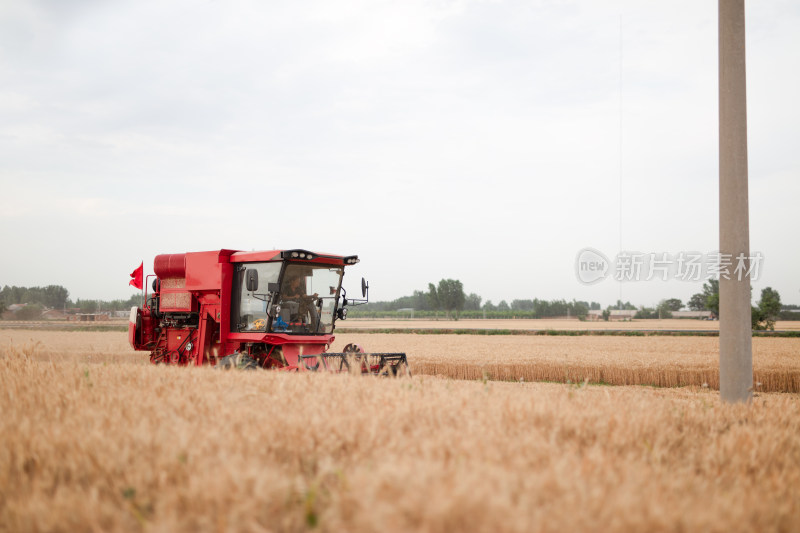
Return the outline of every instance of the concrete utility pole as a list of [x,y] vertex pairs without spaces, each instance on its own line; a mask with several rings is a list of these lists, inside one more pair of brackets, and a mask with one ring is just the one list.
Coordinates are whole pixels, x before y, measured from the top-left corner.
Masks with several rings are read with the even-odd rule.
[[[745,48],[745,21],[744,0],[718,0],[719,31],[719,204],[720,252],[735,264],[737,256],[749,257],[748,172],[747,145]],[[741,280],[730,271],[727,279],[720,275],[720,392],[722,400],[729,403],[751,401],[753,380],[752,359],[751,297],[749,260],[746,260],[747,269]]]

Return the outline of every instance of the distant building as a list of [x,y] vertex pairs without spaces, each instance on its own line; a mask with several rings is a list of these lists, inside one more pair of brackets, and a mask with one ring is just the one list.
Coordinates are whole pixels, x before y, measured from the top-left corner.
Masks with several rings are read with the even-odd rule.
[[602,316],[603,312],[602,310],[589,310],[586,319],[589,321],[597,321],[602,320]]
[[6,311],[2,315],[2,319],[9,320],[13,320],[16,316],[16,314],[19,310],[24,308],[28,304],[12,304],[6,307]]
[[703,319],[709,319],[713,317],[713,312],[706,310],[702,311],[672,311],[672,317],[676,318]]
[[615,310],[610,310],[610,315],[609,320],[614,321],[629,321],[633,319],[637,312],[637,310]]
[[41,318],[47,320],[63,320],[67,318],[67,315],[62,311],[55,309],[50,309],[42,312]]
[[[613,309],[609,311],[609,320],[614,321],[627,321],[633,319],[638,310],[613,310]],[[599,321],[603,319],[604,310],[589,310],[586,317],[586,321]]]

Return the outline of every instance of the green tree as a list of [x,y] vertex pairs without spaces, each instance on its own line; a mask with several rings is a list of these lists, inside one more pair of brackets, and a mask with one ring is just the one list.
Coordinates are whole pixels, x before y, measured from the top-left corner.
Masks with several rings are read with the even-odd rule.
[[429,299],[436,309],[444,310],[448,317],[452,316],[457,319],[459,311],[463,310],[466,299],[463,289],[463,285],[459,280],[447,279],[441,279],[437,286],[429,283]]
[[470,293],[466,298],[464,306],[464,310],[481,310],[481,304],[482,298],[478,295],[474,293]]
[[7,286],[3,289],[9,289],[9,297],[6,298],[6,301],[9,305],[22,303],[22,298],[26,290],[25,288],[21,287],[13,286],[9,288]]
[[617,300],[616,304],[609,306],[608,309],[613,310],[635,310],[638,308],[629,302],[629,301],[624,303],[620,300]]
[[589,308],[589,304],[586,302],[573,300],[569,308],[571,313],[575,316],[580,320],[585,320],[588,314]]
[[22,320],[35,320],[40,318],[43,311],[43,307],[39,304],[26,304],[23,308],[19,309],[15,314],[15,319]]
[[780,314],[781,308],[781,302],[779,293],[770,287],[762,289],[761,298],[756,307],[752,308],[752,317],[753,329],[757,329],[774,330],[774,326]]
[[751,326],[753,330],[763,330],[767,329],[766,325],[762,324],[763,318],[761,311],[758,306],[751,306]]
[[696,311],[705,310],[709,310],[717,317],[719,317],[719,280],[715,279],[709,279],[703,286],[703,293],[697,293],[691,297],[688,304],[691,309]]
[[676,298],[672,298],[663,301],[665,305],[665,307],[671,311],[679,311],[684,306],[681,300]]
[[704,283],[703,292],[706,297],[706,309],[710,310],[716,317],[719,317],[719,279],[709,279],[708,282]]
[[493,304],[491,300],[487,300],[485,304],[483,305],[483,309],[487,311],[493,311],[497,310],[497,305]]
[[95,313],[98,308],[98,302],[95,300],[84,300],[78,299],[76,302],[76,307],[80,308],[80,313]]
[[419,290],[415,290],[412,296],[413,300],[413,304],[411,307],[421,310],[431,310],[430,303],[425,292]]
[[511,309],[509,305],[505,300],[501,300],[501,301],[497,306],[497,310],[500,311],[510,311],[510,309]]
[[427,296],[430,307],[433,310],[440,310],[441,308],[437,287],[433,283],[429,283]]
[[677,300],[678,304],[678,309],[674,310],[679,310],[682,305],[680,300],[675,299],[665,300],[660,301],[655,311],[655,317],[663,319],[672,318],[672,313],[674,305],[673,300]]
[[658,318],[658,313],[656,309],[642,306],[637,310],[637,312],[634,316],[635,319],[649,319]]
[[69,297],[69,293],[67,289],[58,285],[48,285],[42,289],[43,297],[44,301],[42,303],[51,308],[60,309],[64,308]]
[[68,292],[66,288],[58,285],[49,285],[45,287],[15,287],[4,286],[0,293],[0,299],[4,300],[7,305],[26,303],[26,304],[33,303],[52,308],[63,308],[68,299]]
[[687,305],[691,311],[702,311],[706,309],[706,297],[701,293],[696,293],[688,300]]

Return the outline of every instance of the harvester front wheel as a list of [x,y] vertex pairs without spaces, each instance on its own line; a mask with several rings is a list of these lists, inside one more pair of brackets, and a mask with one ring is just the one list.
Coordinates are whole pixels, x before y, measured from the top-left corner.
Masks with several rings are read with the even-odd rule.
[[227,370],[231,369],[250,370],[255,370],[259,368],[258,362],[248,354],[235,352],[236,353],[220,358],[217,363],[216,368]]

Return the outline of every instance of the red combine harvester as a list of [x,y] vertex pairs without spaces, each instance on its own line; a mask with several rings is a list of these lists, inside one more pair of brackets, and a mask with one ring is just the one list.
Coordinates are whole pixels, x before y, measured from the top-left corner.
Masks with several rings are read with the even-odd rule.
[[[327,352],[334,339],[335,319],[346,319],[347,307],[368,302],[368,285],[362,277],[362,299],[349,299],[341,285],[345,267],[359,262],[358,257],[323,254],[298,249],[294,250],[250,252],[226,250],[160,255],[154,259],[154,275],[146,277],[144,308],[131,308],[129,328],[129,342],[135,350],[149,351],[151,363],[187,365],[211,364],[219,367],[258,368],[304,371],[311,370],[347,371],[386,375],[408,374],[408,367],[405,353],[363,353],[357,345],[349,344],[342,353]],[[149,296],[146,289],[152,276],[152,292]]]

